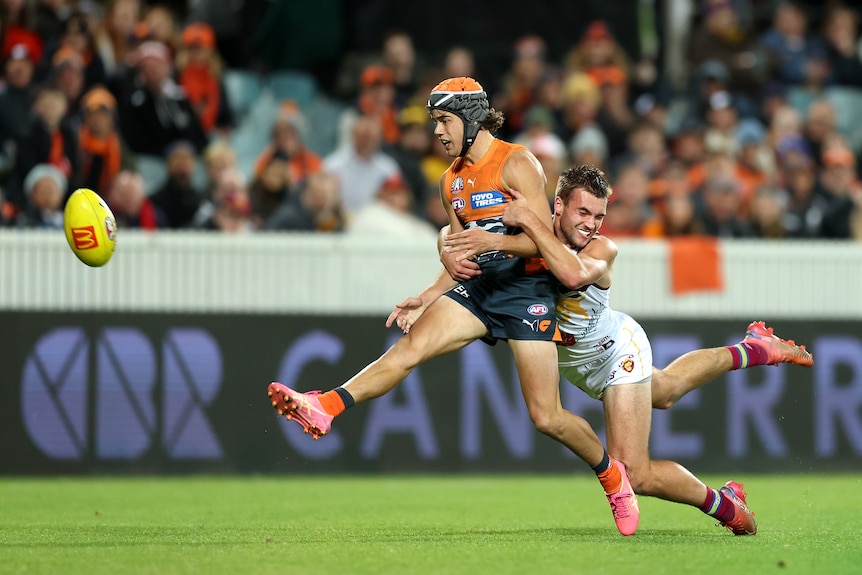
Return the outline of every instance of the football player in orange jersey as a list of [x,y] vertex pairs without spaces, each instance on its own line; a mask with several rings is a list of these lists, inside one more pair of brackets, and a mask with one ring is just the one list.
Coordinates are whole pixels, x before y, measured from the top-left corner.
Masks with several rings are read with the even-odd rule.
[[[325,393],[314,391],[303,394],[274,381],[267,391],[278,413],[298,423],[316,439],[326,434],[334,418],[353,404],[384,395],[405,379],[416,366],[432,358],[463,348],[479,338],[486,341],[507,340],[512,351],[528,411],[536,429],[565,445],[595,470],[608,498],[619,532],[631,536],[638,526],[639,509],[622,464],[610,458],[587,421],[564,409],[561,405],[555,343],[558,333],[555,311],[557,296],[554,279],[541,259],[515,257],[497,250],[477,255],[482,276],[457,281],[443,268],[433,283],[418,296],[405,299],[388,318],[387,325],[397,324],[405,333],[387,352],[339,387]],[[538,159],[524,147],[497,139],[493,133],[503,125],[503,115],[489,107],[487,95],[479,83],[468,77],[445,79],[431,91],[427,107],[435,126],[434,133],[454,161],[441,178],[440,193],[452,230],[481,229],[497,234],[513,235],[521,251],[537,251],[530,237],[502,223],[503,210],[512,199],[511,190],[518,190],[549,231],[553,222],[545,191],[546,179]]]

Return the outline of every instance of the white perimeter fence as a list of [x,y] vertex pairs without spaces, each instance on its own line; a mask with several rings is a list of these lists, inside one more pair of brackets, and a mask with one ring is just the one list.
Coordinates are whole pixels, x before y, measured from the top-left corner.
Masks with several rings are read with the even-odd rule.
[[[404,296],[413,295],[430,283],[440,268],[435,246],[428,241],[315,234],[263,233],[239,236],[200,232],[121,232],[113,259],[104,268],[88,268],[73,256],[61,231],[0,230],[0,310],[65,311],[121,311],[214,313],[343,314],[386,315]],[[662,241],[620,241],[620,252],[614,272],[613,306],[641,318],[862,319],[862,244],[841,242],[753,241],[724,241],[721,246],[724,291],[677,295],[671,294],[668,244]]]

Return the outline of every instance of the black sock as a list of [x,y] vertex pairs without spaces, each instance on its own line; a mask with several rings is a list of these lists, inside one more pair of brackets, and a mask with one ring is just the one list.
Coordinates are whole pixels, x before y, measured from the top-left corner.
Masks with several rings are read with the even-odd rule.
[[340,396],[344,404],[345,409],[352,407],[355,403],[353,396],[347,390],[342,387],[338,387],[333,390]]
[[603,458],[600,463],[591,468],[595,471],[596,475],[605,471],[610,468],[611,462],[608,454],[606,450],[604,450]]

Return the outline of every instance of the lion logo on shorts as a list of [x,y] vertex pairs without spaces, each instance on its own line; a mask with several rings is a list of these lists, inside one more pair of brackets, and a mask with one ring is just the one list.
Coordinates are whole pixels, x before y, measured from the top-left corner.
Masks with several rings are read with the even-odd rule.
[[631,357],[627,357],[621,362],[620,366],[625,372],[630,373],[634,370],[634,362]]

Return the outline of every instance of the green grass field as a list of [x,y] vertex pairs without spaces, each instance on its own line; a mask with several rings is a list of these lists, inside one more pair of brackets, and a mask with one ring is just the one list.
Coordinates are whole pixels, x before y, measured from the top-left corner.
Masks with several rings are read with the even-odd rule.
[[[595,479],[582,476],[408,476],[304,478],[78,478],[0,479],[0,573],[117,574],[151,573],[262,574],[585,574],[590,573],[667,574],[862,573],[862,476],[753,476],[745,478],[750,504],[761,524],[756,537],[735,537],[695,509],[642,497],[640,531],[627,539],[617,534],[606,502]],[[719,485],[728,478],[705,477],[711,484]]]

